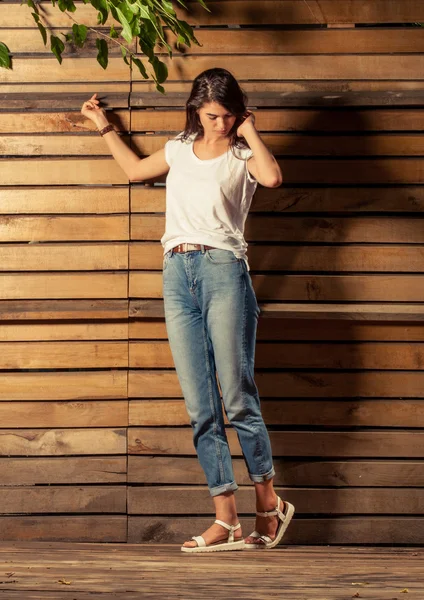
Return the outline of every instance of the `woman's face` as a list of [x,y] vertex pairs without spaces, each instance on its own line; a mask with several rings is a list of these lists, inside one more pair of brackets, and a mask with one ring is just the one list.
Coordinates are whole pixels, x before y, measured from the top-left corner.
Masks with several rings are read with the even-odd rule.
[[231,113],[223,106],[215,102],[210,102],[204,104],[197,112],[204,130],[204,134],[210,137],[226,137],[231,130],[236,120],[236,116]]

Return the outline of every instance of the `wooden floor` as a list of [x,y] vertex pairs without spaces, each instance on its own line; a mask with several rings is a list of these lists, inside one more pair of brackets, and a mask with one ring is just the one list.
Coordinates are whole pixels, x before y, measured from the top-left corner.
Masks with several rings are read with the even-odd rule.
[[237,552],[194,556],[181,553],[178,546],[162,545],[103,544],[40,542],[0,542],[0,598],[26,600],[86,600],[96,598],[130,600],[152,598],[163,600],[198,598],[213,599],[234,599],[283,598],[287,600],[325,600],[357,598],[387,600],[424,600],[424,548],[330,547],[303,547],[283,546],[271,551]]

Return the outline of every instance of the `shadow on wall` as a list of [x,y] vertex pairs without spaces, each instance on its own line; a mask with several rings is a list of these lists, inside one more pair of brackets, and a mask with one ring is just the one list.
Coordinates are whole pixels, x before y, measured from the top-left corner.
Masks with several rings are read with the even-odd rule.
[[[294,198],[298,187],[302,188],[303,200],[298,198],[293,209],[291,203],[276,208],[280,214],[273,213],[272,237],[283,243],[279,247],[264,239],[270,245],[261,245],[261,259],[254,264],[256,273],[266,275],[255,282],[258,302],[329,303],[423,301],[423,295],[416,286],[408,292],[396,278],[400,268],[390,263],[392,254],[384,252],[373,258],[380,245],[423,241],[423,219],[415,219],[409,236],[401,237],[405,227],[397,229],[396,222],[412,209],[410,190],[403,185],[396,185],[396,215],[390,212],[394,204],[392,198],[385,217],[381,215],[383,195],[394,190],[389,185],[397,179],[388,161],[377,156],[369,135],[373,128],[373,111],[341,108],[345,121],[340,119],[340,109],[311,110],[312,117],[302,130],[314,132],[313,136],[294,135],[280,155],[285,182],[280,190],[292,186]],[[397,486],[394,474],[391,482],[383,474],[379,480],[366,477],[368,487],[376,486],[375,498],[367,502],[358,502],[360,488],[350,494],[344,489],[364,485],[360,468],[345,469],[351,459],[364,460],[363,470],[367,469],[367,458],[400,457],[390,446],[384,427],[394,427],[393,420],[381,413],[382,437],[377,429],[381,424],[374,418],[367,422],[367,411],[361,410],[361,402],[372,398],[376,404],[383,399],[399,397],[399,383],[391,381],[394,369],[419,369],[419,365],[405,367],[402,355],[394,361],[379,351],[374,355],[362,336],[357,337],[355,327],[345,326],[345,335],[315,347],[320,356],[308,354],[305,343],[305,360],[291,360],[290,349],[286,345],[287,363],[284,369],[289,381],[284,397],[274,401],[282,403],[297,399],[303,400],[303,416],[277,429],[309,431],[304,443],[290,453],[296,454],[294,467],[286,478],[284,461],[277,461],[277,480],[292,487],[305,486],[305,479],[296,482],[293,471],[305,467],[310,475],[310,487],[333,487],[315,495],[299,489],[286,497],[297,505],[297,515],[321,518],[311,540],[311,530],[297,522],[296,543],[333,543],[343,535],[336,520],[325,517],[354,514],[390,514],[403,512],[400,506],[379,500],[378,485]],[[304,189],[308,187],[315,196],[325,195],[329,187],[337,186],[339,203],[323,212],[319,202],[314,213]],[[373,188],[369,203],[352,207],[352,189]],[[317,263],[308,271],[302,258],[305,249],[317,252]],[[360,251],[361,263],[353,265],[346,252],[350,245]],[[280,271],[269,271],[269,265],[278,251],[282,266]],[[256,213],[251,211],[246,229],[253,232]],[[339,464],[336,469],[322,469],[322,460]],[[408,395],[408,372],[404,372],[404,397]],[[327,413],[318,415],[316,405],[324,402]],[[379,198],[377,213],[371,210],[375,198]],[[370,163],[363,173],[359,168],[368,158]],[[262,202],[254,200],[255,211],[260,211]],[[369,283],[383,276],[383,285]],[[391,284],[386,276],[394,271],[395,278]],[[330,252],[322,254],[323,246],[331,246]],[[328,152],[327,160],[322,164],[322,152]],[[322,148],[318,132],[324,134]],[[367,533],[361,530],[359,537],[365,539]],[[344,190],[351,198],[344,202]],[[290,454],[284,459],[293,465]],[[286,223],[293,221],[293,231]],[[351,145],[346,136],[353,136]],[[403,272],[410,272],[406,263]],[[276,234],[281,225],[281,235]],[[324,339],[331,340],[331,333]]]

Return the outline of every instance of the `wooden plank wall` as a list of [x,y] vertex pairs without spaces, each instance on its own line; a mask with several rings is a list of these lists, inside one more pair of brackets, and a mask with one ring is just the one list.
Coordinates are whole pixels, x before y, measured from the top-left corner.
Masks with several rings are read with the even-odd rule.
[[[260,302],[327,303],[424,303],[424,180],[422,106],[396,104],[396,93],[423,93],[424,29],[412,25],[424,19],[424,6],[419,0],[221,1],[209,2],[210,16],[191,2],[192,14],[179,13],[196,26],[202,46],[172,60],[166,98],[154,93],[154,85],[129,72],[112,46],[109,70],[103,71],[87,50],[70,49],[61,66],[46,52],[27,8],[14,1],[0,3],[1,38],[13,51],[14,71],[0,71],[0,269],[0,452],[0,522],[2,539],[176,542],[203,529],[211,519],[211,503],[191,444],[191,434],[167,342],[162,310],[160,238],[164,227],[164,186],[131,184],[109,155],[105,144],[79,112],[83,100],[97,90],[114,113],[110,117],[137,153],[150,154],[183,126],[183,105],[193,77],[206,67],[223,66],[232,70],[249,94],[261,132],[281,163],[286,183],[278,190],[258,190],[246,229],[254,285]],[[259,325],[256,374],[275,455],[278,491],[297,506],[297,515],[284,540],[288,543],[424,543],[424,417],[424,326],[423,322],[333,321],[262,318]],[[247,534],[255,501],[236,440],[229,431],[237,478],[239,507]],[[46,20],[64,33],[73,25],[67,16],[44,4]],[[88,25],[96,26],[96,14],[89,6],[80,5],[77,14]],[[375,100],[377,92],[391,92],[393,101]]]

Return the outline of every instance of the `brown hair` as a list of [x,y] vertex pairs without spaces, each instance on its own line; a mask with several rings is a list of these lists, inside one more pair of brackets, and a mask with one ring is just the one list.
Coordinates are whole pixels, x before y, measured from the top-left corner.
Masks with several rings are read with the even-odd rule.
[[184,141],[194,134],[203,134],[203,129],[197,111],[206,103],[211,102],[215,102],[221,105],[225,108],[232,114],[236,116],[236,120],[229,134],[231,147],[246,148],[247,145],[243,138],[237,136],[237,129],[243,121],[243,117],[246,111],[247,96],[238,83],[234,76],[228,71],[222,68],[214,68],[203,71],[194,79],[191,92],[186,104],[186,122],[185,127],[180,139]]

